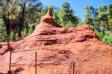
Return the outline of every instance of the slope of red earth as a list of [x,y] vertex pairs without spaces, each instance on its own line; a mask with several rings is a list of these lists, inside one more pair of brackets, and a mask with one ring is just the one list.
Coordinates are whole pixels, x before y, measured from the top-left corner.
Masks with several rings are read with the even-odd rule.
[[[84,25],[73,28],[63,28],[57,25],[54,21],[51,16],[47,14],[47,15],[42,17],[40,22],[38,26],[36,28],[34,32],[30,35],[20,40],[16,41],[11,41],[10,43],[13,49],[14,49],[12,53],[12,71],[19,70],[18,73],[21,74],[35,74],[35,52],[37,52],[37,74],[70,74],[72,69],[71,68],[71,63],[72,61],[75,62],[74,73],[77,74],[112,74],[112,47],[107,45],[98,39],[94,32],[92,31],[88,25]],[[7,73],[9,64],[9,50],[7,50],[7,47],[6,42],[0,42],[0,73],[4,73],[3,74]]]

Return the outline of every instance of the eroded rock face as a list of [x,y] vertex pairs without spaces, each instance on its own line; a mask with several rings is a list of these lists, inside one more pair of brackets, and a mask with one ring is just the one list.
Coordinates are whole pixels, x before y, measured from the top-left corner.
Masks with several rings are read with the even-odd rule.
[[[54,21],[52,17],[48,14],[45,16],[43,16],[39,24],[36,28],[34,32],[30,35],[20,40],[10,42],[11,45],[14,50],[12,54],[12,70],[19,70],[19,73],[22,74],[35,74],[35,52],[37,52],[37,73],[40,74],[69,74],[71,71],[71,64],[70,64],[73,60],[75,63],[75,74],[112,74],[112,47],[107,45],[98,39],[94,32],[92,31],[88,25],[84,25],[73,28],[63,28],[57,25]],[[7,49],[6,42],[0,42],[0,71],[1,73],[5,73],[8,71],[9,59],[9,52]]]

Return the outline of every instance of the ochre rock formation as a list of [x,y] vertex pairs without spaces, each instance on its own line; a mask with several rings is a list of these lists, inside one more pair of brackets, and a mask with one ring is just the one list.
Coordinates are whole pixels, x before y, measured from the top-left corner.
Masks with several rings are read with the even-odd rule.
[[[71,62],[73,62],[75,63],[74,70],[75,74],[112,74],[112,47],[107,45],[98,39],[94,32],[92,31],[88,25],[84,25],[72,28],[63,28],[57,25],[54,21],[52,17],[48,14],[42,17],[40,22],[33,33],[30,35],[20,40],[16,41],[11,41],[10,43],[13,49],[14,49],[12,53],[12,70],[19,70],[19,74],[35,74],[35,52],[37,52],[37,74],[70,74],[72,69],[71,66]],[[7,73],[9,64],[9,52],[7,49],[6,42],[0,42],[0,73]]]

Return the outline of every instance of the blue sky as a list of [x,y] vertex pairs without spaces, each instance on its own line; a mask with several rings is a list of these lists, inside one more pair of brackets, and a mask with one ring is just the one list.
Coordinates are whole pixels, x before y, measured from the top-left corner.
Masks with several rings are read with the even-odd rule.
[[87,5],[91,5],[96,8],[103,4],[103,5],[107,5],[112,3],[112,0],[40,0],[43,4],[45,6],[55,6],[61,8],[61,5],[65,2],[66,2],[70,3],[71,9],[75,10],[74,11],[74,13],[77,17],[78,15],[82,20],[83,18],[83,14],[85,13],[84,9]]

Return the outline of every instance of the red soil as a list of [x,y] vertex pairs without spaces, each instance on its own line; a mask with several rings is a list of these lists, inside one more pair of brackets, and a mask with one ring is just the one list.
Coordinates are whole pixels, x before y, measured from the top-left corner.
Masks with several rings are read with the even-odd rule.
[[[71,71],[71,67],[70,63],[73,61],[75,62],[75,66],[74,71],[75,69],[75,74],[112,74],[112,47],[107,45],[98,39],[94,32],[92,31],[88,25],[84,25],[73,28],[63,28],[57,25],[54,21],[50,15],[45,15],[47,16],[43,16],[39,24],[36,28],[34,32],[30,35],[20,40],[10,42],[11,45],[14,50],[12,54],[12,70],[16,70],[16,69],[20,68],[24,69],[19,73],[22,74],[34,74],[35,70],[34,66],[35,62],[35,52],[37,52],[37,68],[38,74],[69,74]],[[1,73],[5,73],[8,71],[9,59],[9,52],[7,49],[6,42],[0,42],[0,71]]]

